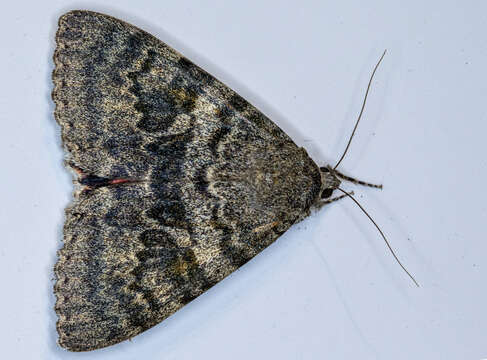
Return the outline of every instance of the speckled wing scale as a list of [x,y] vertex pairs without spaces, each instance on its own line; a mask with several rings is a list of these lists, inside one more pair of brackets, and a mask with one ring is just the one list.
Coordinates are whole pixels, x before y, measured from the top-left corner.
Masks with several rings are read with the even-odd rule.
[[319,167],[282,130],[237,94],[166,45],[142,30],[106,15],[85,11],[71,11],[60,18],[56,40],[53,100],[56,104],[55,117],[61,128],[67,163],[79,176],[73,202],[66,210],[64,241],[55,270],[59,344],[71,351],[93,350],[126,340],[157,324],[241,266],[273,242],[292,225],[309,214],[310,207],[318,201],[323,187]]

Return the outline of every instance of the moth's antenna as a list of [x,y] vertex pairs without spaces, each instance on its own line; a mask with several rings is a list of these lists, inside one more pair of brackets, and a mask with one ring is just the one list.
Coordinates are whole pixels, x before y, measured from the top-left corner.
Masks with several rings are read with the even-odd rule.
[[333,169],[334,170],[337,168],[345,156],[350,146],[351,142],[363,113],[371,84],[376,71],[386,53],[385,49],[382,55],[376,65],[371,75],[363,101],[360,113],[356,122],[354,128],[347,144],[346,148],[341,157]]
[[353,196],[345,191],[338,187],[337,189],[339,190],[354,201],[363,212],[370,220],[375,226],[383,238],[388,248],[392,254],[396,261],[415,284],[418,288],[419,286],[418,282],[415,279],[403,265],[398,258],[389,243],[382,231],[377,224],[367,212]]

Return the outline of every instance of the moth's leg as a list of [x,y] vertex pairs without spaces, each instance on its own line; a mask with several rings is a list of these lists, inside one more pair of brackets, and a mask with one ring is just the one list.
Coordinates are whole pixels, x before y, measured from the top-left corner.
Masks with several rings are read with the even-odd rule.
[[374,184],[362,181],[349,176],[345,175],[340,172],[336,170],[333,170],[336,176],[342,179],[359,185],[371,187],[380,189],[384,188],[382,184]]
[[[344,198],[345,197],[347,197],[348,196],[344,194],[342,195],[328,199],[324,200],[322,200],[318,203],[318,207],[320,208],[325,205],[329,204]],[[349,193],[353,195],[354,194],[353,191]]]

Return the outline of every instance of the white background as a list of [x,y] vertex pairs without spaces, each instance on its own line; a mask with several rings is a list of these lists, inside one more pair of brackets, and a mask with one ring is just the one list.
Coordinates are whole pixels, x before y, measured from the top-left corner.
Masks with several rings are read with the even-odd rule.
[[[2,283],[0,299],[0,339],[2,359],[479,359],[487,357],[487,246],[485,228],[487,209],[485,191],[487,175],[486,147],[487,113],[487,6],[485,1],[256,1],[115,1],[83,2],[61,1],[15,1],[2,5],[1,21],[0,152],[0,271]],[[250,263],[161,324],[128,342],[89,353],[70,353],[56,346],[56,338],[52,270],[61,241],[63,211],[71,196],[71,178],[63,168],[58,125],[53,121],[50,93],[54,36],[59,16],[70,9],[88,9],[107,13],[147,30],[223,81],[268,115],[320,164],[336,161],[343,150],[358,113],[370,73],[384,48],[389,50],[373,84],[366,111],[342,170],[365,180],[385,183],[383,192],[347,184],[384,230],[400,257],[422,286],[417,289],[394,261],[372,224],[349,199],[330,205],[294,227]]]

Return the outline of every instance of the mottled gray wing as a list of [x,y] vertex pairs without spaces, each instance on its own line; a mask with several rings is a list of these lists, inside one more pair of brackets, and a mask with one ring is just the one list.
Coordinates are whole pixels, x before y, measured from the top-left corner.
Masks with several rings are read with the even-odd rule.
[[53,99],[56,104],[55,116],[61,127],[63,142],[67,152],[67,162],[81,177],[73,203],[67,208],[64,230],[64,244],[55,267],[59,344],[72,351],[92,350],[128,339],[158,323],[238,268],[270,244],[293,224],[305,217],[321,192],[321,176],[318,168],[303,149],[298,148],[283,131],[238,95],[163,43],[139,29],[106,15],[85,11],[72,11],[60,18],[56,41]]

